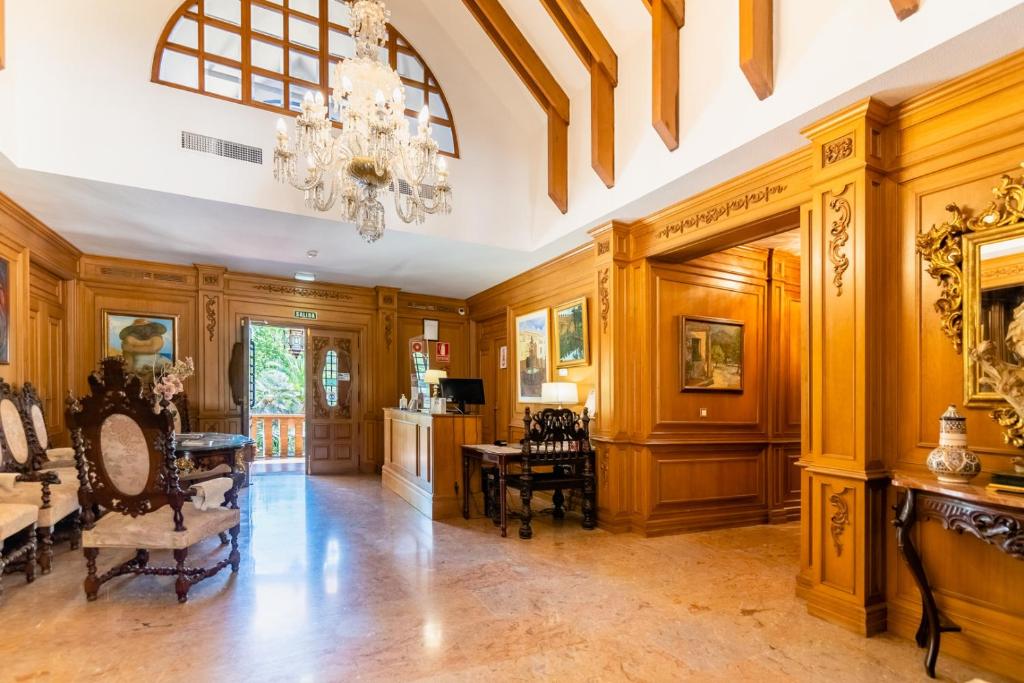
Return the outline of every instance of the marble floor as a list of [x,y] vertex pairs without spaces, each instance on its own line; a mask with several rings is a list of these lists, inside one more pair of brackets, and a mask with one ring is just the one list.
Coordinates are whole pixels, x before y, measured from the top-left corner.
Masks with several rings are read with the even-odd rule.
[[[186,605],[176,603],[171,580],[159,577],[122,577],[102,586],[98,602],[86,603],[80,584],[85,572],[82,554],[60,546],[52,573],[27,586],[18,575],[7,576],[0,606],[5,632],[0,644],[0,680],[9,681],[526,681],[873,681],[924,681],[920,653],[910,642],[886,635],[866,640],[808,615],[793,593],[799,543],[797,525],[769,526],[656,538],[582,531],[572,518],[558,524],[546,517],[537,521],[534,540],[501,539],[488,519],[432,523],[370,478],[308,478],[297,473],[257,475],[243,500],[243,562],[239,575],[222,574],[194,587]],[[938,668],[942,680],[1001,679],[943,655]],[[216,540],[192,550],[191,557],[220,553]],[[100,553],[101,570],[117,557]]]

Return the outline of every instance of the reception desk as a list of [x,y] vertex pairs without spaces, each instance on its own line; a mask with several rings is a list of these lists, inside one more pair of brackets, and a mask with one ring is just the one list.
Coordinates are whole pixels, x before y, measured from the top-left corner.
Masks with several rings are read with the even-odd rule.
[[461,515],[462,504],[460,487],[462,478],[461,445],[479,443],[481,436],[481,417],[473,415],[437,415],[386,408],[384,412],[384,462],[382,472],[382,486],[403,498],[429,518],[440,519]]

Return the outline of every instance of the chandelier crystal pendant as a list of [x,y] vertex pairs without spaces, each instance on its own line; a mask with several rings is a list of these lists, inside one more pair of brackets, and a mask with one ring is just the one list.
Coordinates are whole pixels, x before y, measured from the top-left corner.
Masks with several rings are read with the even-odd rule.
[[328,107],[321,92],[306,94],[296,121],[296,144],[290,146],[287,124],[279,118],[274,157],[274,177],[304,192],[307,207],[326,212],[339,203],[343,220],[355,223],[359,233],[370,244],[382,237],[385,227],[383,195],[392,193],[398,215],[404,222],[422,224],[428,214],[450,214],[452,196],[445,159],[438,155],[438,144],[431,136],[429,106],[423,106],[416,135],[411,135],[406,117],[405,90],[400,77],[386,62],[389,13],[382,0],[345,0],[351,7],[351,28],[356,44],[356,57],[341,60],[334,66],[331,104],[339,114],[340,133],[335,137]]

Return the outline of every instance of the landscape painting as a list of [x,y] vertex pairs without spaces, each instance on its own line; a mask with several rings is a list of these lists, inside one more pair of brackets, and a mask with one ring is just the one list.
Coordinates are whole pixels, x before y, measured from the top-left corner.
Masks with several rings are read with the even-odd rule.
[[10,271],[9,263],[6,259],[0,258],[0,364],[5,364],[9,363],[10,305],[9,273]]
[[587,313],[587,299],[584,297],[554,308],[555,344],[555,354],[557,367],[569,367],[589,364],[588,322]]
[[720,391],[743,392],[743,360],[744,326],[742,322],[730,320],[680,316],[680,359],[681,391]]
[[147,380],[151,380],[154,374],[176,361],[176,343],[177,321],[175,317],[167,316],[143,316],[106,312],[105,317],[105,356],[124,356],[129,370]]
[[516,350],[518,401],[524,403],[540,401],[542,394],[542,384],[548,381],[549,371],[549,318],[547,309],[516,317]]

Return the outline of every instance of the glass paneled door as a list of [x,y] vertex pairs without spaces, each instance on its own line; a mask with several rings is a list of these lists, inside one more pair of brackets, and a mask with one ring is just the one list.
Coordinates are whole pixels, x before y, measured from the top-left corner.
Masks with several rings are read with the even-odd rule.
[[360,393],[360,350],[358,333],[325,329],[309,329],[306,350],[307,422],[306,458],[308,474],[336,474],[357,473],[362,449]]

